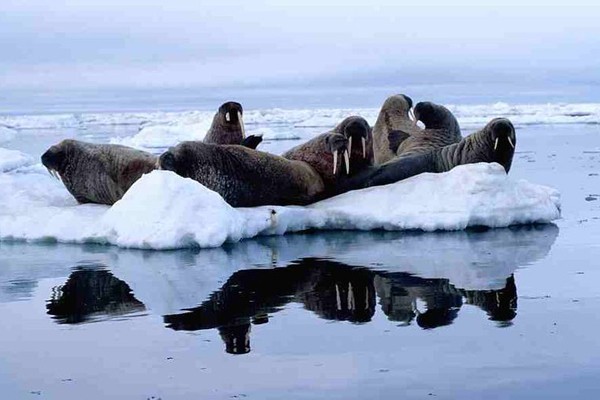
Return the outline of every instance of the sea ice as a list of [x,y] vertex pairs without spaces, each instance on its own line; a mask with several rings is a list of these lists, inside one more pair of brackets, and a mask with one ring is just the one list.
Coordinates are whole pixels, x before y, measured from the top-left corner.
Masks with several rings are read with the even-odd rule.
[[34,162],[32,157],[26,154],[16,150],[12,150],[0,148],[0,172],[7,172],[18,168],[23,166],[30,165]]
[[463,165],[443,174],[423,174],[394,184],[352,192],[305,207],[293,206],[268,206],[252,208],[232,208],[216,193],[195,182],[168,171],[155,171],[144,176],[132,186],[123,198],[112,207],[97,205],[77,205],[59,182],[54,180],[38,166],[28,167],[18,173],[0,174],[0,200],[5,206],[0,211],[0,239],[41,240],[55,240],[61,242],[95,242],[135,248],[168,249],[188,247],[217,247],[228,241],[236,241],[261,235],[275,235],[311,229],[396,230],[418,229],[427,231],[442,230],[461,230],[471,226],[505,227],[509,225],[550,222],[560,217],[560,195],[555,189],[509,178],[498,164]]

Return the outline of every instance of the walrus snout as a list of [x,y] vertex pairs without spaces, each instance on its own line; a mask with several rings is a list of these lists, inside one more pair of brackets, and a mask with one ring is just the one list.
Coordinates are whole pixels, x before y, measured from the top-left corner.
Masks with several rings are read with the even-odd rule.
[[489,123],[488,126],[493,146],[492,152],[494,161],[502,165],[507,173],[510,171],[511,166],[516,144],[516,136],[513,124],[507,118],[496,118]]
[[41,161],[51,175],[56,178],[60,180],[64,170],[64,162],[65,154],[63,149],[56,145],[49,148],[41,157]]
[[44,166],[49,169],[53,169],[57,170],[60,164],[59,155],[59,151],[54,147],[56,146],[53,146],[47,150],[41,157],[41,161]]
[[341,151],[343,156],[343,161],[345,162],[347,175],[348,173],[349,175],[350,167],[349,147],[352,140],[341,134],[333,134],[328,136],[325,140],[327,148],[333,155],[333,174],[335,175],[337,171],[338,159],[338,155]]
[[349,153],[352,153],[352,148],[353,142],[356,143],[360,141],[362,145],[362,152],[363,158],[366,158],[366,144],[369,137],[370,131],[370,127],[367,121],[360,117],[356,117],[347,123],[343,130],[344,135],[348,138],[348,149]]
[[236,102],[227,102],[222,104],[219,109],[219,113],[222,114],[226,122],[232,124],[236,125],[242,123],[243,109],[240,103]]
[[174,155],[171,151],[168,151],[164,153],[159,157],[158,165],[159,169],[163,170],[167,170],[175,172],[177,172],[176,165],[176,159]]
[[494,142],[494,151],[498,150],[498,146],[501,141],[506,141],[513,150],[516,145],[516,139],[515,130],[513,125],[508,119],[504,118],[497,118],[490,123],[490,128]]

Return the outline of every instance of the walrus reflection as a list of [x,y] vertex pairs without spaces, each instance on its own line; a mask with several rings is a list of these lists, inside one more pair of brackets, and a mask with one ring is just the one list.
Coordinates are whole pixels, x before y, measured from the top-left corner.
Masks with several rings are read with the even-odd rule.
[[64,285],[53,288],[51,297],[46,306],[48,314],[53,316],[57,323],[64,324],[74,324],[88,322],[99,316],[118,316],[146,310],[144,304],[135,298],[128,284],[116,278],[107,270],[92,269],[83,266],[72,273]]
[[187,309],[178,314],[164,315],[164,321],[169,329],[191,331],[217,328],[225,344],[226,353],[245,354],[251,350],[250,338],[251,324],[268,323],[268,316],[280,310],[287,304],[293,302],[302,304],[304,308],[327,320],[344,321],[359,324],[372,321],[378,300],[384,314],[392,321],[397,321],[404,325],[415,323],[423,329],[432,329],[452,324],[463,304],[473,304],[485,311],[493,321],[508,323],[516,316],[516,287],[512,276],[508,278],[505,288],[498,290],[459,290],[446,279],[425,279],[406,273],[392,273],[372,270],[329,260],[305,258],[280,268],[243,270],[234,273],[223,286],[198,307]]
[[230,354],[245,354],[250,352],[250,343],[249,336],[251,328],[250,322],[245,324],[231,326],[219,327],[218,330],[221,337],[225,345],[225,351]]

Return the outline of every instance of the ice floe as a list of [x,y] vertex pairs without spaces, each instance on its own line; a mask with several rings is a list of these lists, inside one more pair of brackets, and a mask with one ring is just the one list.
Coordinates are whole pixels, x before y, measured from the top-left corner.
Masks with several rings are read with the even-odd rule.
[[168,171],[155,171],[144,176],[111,208],[99,205],[77,205],[61,184],[54,180],[38,164],[0,175],[0,202],[4,206],[0,211],[0,240],[11,240],[106,243],[124,247],[159,249],[194,247],[215,247],[260,235],[275,235],[312,229],[395,230],[460,230],[473,226],[504,227],[512,225],[550,222],[560,217],[560,195],[555,189],[509,178],[498,164],[476,164],[458,167],[444,174],[423,174],[395,184],[352,192],[305,207],[283,207],[231,208],[220,196],[194,181],[180,177]]

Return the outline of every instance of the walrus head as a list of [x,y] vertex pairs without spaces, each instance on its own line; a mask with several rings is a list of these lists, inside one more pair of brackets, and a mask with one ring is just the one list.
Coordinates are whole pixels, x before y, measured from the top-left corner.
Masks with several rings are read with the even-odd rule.
[[172,148],[171,148],[160,156],[158,160],[157,165],[158,169],[171,171],[181,175],[181,171],[180,164],[177,159],[176,154],[177,153],[176,148]]
[[404,118],[412,118],[412,114],[413,100],[408,96],[404,94],[399,94],[388,97],[381,108],[380,114],[383,113],[388,116],[388,118],[398,115]]
[[487,124],[484,130],[489,133],[490,144],[492,147],[493,156],[492,157],[493,161],[502,165],[508,174],[510,169],[515,150],[516,143],[516,135],[514,126],[507,118],[495,118]]
[[415,122],[421,121],[425,125],[426,129],[442,129],[450,131],[456,131],[460,134],[460,128],[458,122],[452,112],[445,107],[441,105],[430,102],[418,102],[414,108],[414,112]]
[[41,162],[48,170],[51,175],[60,180],[63,180],[65,175],[68,163],[68,155],[73,152],[73,149],[76,144],[74,140],[64,140],[59,143],[50,147],[41,157]]
[[[328,151],[333,154],[333,174],[336,174],[338,166],[338,154],[341,153],[343,157],[342,161],[345,165],[346,174],[352,173],[351,164],[359,166],[353,170],[361,169],[365,162],[371,165],[373,157],[373,149],[372,130],[368,123],[364,118],[357,116],[352,116],[345,119],[335,127],[332,133],[326,137],[325,141]],[[362,143],[359,147],[352,143]]]
[[223,126],[235,129],[235,128],[239,128],[242,133],[242,139],[245,138],[245,129],[243,119],[243,109],[240,103],[236,102],[226,102],[219,107],[217,114],[219,121]]
[[203,144],[202,142],[189,141],[182,142],[175,146],[170,148],[159,157],[157,164],[158,169],[171,171],[185,178],[190,178],[195,179],[200,172],[197,166],[201,163],[200,160],[209,161],[211,145]]
[[[367,158],[368,147],[372,145],[372,130],[368,123],[364,118],[357,116],[352,116],[343,120],[335,129],[336,132],[344,135],[348,140],[348,150],[351,157],[355,155],[363,158]],[[353,143],[361,143],[361,147],[355,147],[353,153]]]

